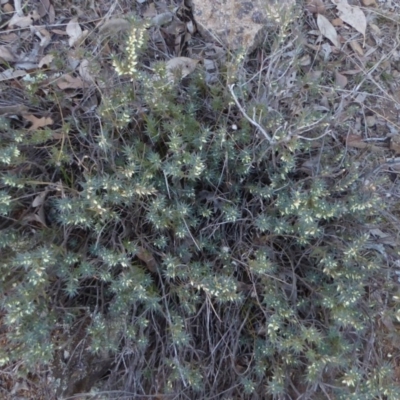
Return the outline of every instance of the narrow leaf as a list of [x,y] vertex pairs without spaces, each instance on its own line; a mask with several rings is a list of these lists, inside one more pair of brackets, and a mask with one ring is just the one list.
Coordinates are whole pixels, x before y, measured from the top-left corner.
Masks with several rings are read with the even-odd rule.
[[336,6],[339,12],[340,12],[339,17],[346,23],[351,26],[359,32],[365,37],[367,23],[365,15],[362,10],[358,7],[349,5],[346,0],[331,0]]
[[331,41],[335,46],[339,48],[340,44],[337,33],[335,29],[328,19],[324,16],[320,14],[318,14],[317,20],[317,24],[320,31],[322,35]]

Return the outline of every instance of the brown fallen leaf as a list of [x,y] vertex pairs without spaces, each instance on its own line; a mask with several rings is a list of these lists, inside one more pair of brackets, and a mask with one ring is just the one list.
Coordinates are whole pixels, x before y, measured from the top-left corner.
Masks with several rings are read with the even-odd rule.
[[366,18],[364,12],[357,6],[352,6],[347,3],[347,0],[331,0],[336,6],[339,12],[339,17],[346,23],[351,26],[365,37],[366,28],[367,24]]
[[347,146],[361,149],[364,149],[368,147],[368,144],[362,140],[363,139],[359,136],[354,134],[349,134],[346,139],[346,144]]
[[82,88],[86,85],[85,84],[82,79],[78,77],[74,77],[68,74],[65,74],[59,78],[57,82],[57,86],[62,90],[69,89],[75,89]]
[[370,23],[369,26],[374,32],[376,34],[380,36],[382,34],[381,30],[376,24]]
[[40,0],[37,6],[38,12],[41,18],[45,16],[48,12],[50,8],[51,4],[50,5],[50,0]]
[[80,26],[76,17],[70,20],[66,27],[66,32],[70,38],[69,39],[69,47],[73,47],[81,42],[82,42],[89,32],[87,30],[83,31],[82,30]]
[[338,26],[339,27],[344,25],[342,24],[344,24],[342,19],[340,18],[336,18],[331,21],[333,26],[336,26],[334,27]]
[[55,20],[55,10],[53,5],[51,3],[49,10],[48,9],[49,18],[49,22],[50,24],[54,24]]
[[0,63],[3,61],[7,62],[11,62],[16,60],[16,58],[9,47],[5,45],[0,45]]
[[314,82],[318,82],[321,78],[323,71],[319,70],[321,71],[311,71],[307,73],[307,77],[309,81]]
[[140,260],[144,262],[149,270],[154,273],[157,272],[157,263],[152,254],[147,250],[143,247],[138,247],[138,251],[136,255]]
[[362,0],[363,5],[368,7],[369,6],[377,6],[376,0]]
[[13,32],[9,32],[11,33],[3,34],[2,32],[1,37],[2,42],[7,43],[9,43],[16,42],[19,38],[17,34]]
[[331,41],[336,47],[340,48],[340,42],[336,31],[334,27],[328,19],[324,16],[320,14],[318,14],[317,19],[317,24],[320,31],[322,35]]
[[67,32],[64,31],[59,29],[53,29],[50,31],[56,34],[64,36],[68,36]]
[[66,138],[68,136],[63,132],[53,132],[51,138],[55,140],[62,140]]
[[27,120],[33,124],[28,128],[28,131],[33,131],[46,126],[53,124],[55,122],[49,117],[44,117],[38,118],[31,114],[23,114],[23,117]]
[[359,56],[363,56],[364,54],[364,52],[361,46],[357,41],[354,40],[349,42],[350,46],[354,52],[355,51]]
[[49,54],[45,56],[39,61],[38,67],[41,68],[44,66],[50,66],[50,65],[54,58],[54,56],[50,54]]
[[353,69],[355,70],[350,70],[342,71],[341,73],[344,75],[355,75],[360,73],[363,72],[361,69]]
[[15,13],[8,23],[8,27],[12,28],[16,26],[21,28],[25,28],[30,26],[36,21],[41,18],[40,17],[36,10],[32,10],[27,16],[19,16],[18,13]]
[[342,89],[344,89],[346,86],[348,82],[348,81],[347,77],[343,75],[337,71],[335,71],[335,83]]
[[0,73],[0,81],[4,81],[13,79],[27,75],[27,72],[23,70],[18,70],[20,69],[15,70],[12,68],[10,68]]
[[48,193],[48,192],[47,188],[46,190],[37,195],[32,202],[31,206],[34,208],[36,208],[44,204],[45,199]]
[[15,11],[13,6],[9,3],[5,3],[7,4],[4,4],[3,9],[4,13],[13,13]]
[[306,9],[311,13],[316,14],[316,13],[323,14],[326,10],[325,6],[322,0],[308,0],[306,5]]

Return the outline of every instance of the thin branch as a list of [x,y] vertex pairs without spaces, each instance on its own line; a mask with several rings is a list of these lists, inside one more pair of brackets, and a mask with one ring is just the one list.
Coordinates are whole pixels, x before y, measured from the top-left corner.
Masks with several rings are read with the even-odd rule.
[[233,98],[235,102],[235,103],[246,119],[261,132],[268,141],[268,142],[272,144],[275,143],[275,142],[271,136],[255,121],[249,117],[244,109],[239,102],[233,90],[234,84],[233,84],[228,86],[228,87]]

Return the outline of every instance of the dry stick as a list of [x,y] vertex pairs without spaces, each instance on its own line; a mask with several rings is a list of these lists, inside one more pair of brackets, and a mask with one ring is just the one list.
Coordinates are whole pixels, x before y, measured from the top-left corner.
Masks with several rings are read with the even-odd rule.
[[196,246],[199,252],[200,250],[201,252],[201,249],[195,239],[191,233],[191,232],[184,218],[182,218],[183,221],[191,238]]
[[361,70],[365,75],[365,76],[362,80],[352,91],[353,94],[357,93],[360,88],[366,80],[369,80],[378,87],[379,90],[383,93],[391,100],[395,102],[395,101],[392,96],[389,95],[384,88],[381,87],[373,78],[372,74],[383,62],[388,60],[393,56],[400,44],[400,43],[396,43],[398,44],[386,55],[383,55],[377,63],[371,68],[367,71],[361,66],[359,65],[350,57],[350,61],[354,63],[357,67],[361,68]]
[[[242,107],[233,91],[234,83],[228,87],[233,98],[237,106],[247,120],[260,131],[269,142],[271,144],[277,143],[274,137],[272,137],[255,121],[249,117],[243,107]],[[295,136],[299,138],[304,140],[311,141],[317,140],[325,136],[331,132],[329,130],[316,138],[308,138],[295,134],[291,133],[284,141],[288,141],[291,137]],[[323,116],[322,118],[308,126],[302,126],[303,133],[311,129],[327,117]]]
[[14,0],[14,5],[16,13],[19,17],[21,17],[25,14],[23,14],[22,5],[22,0]]
[[233,84],[228,86],[228,87],[233,98],[235,102],[235,103],[246,119],[261,132],[268,141],[268,142],[272,144],[276,142],[275,141],[258,123],[249,117],[244,109],[239,102],[235,94],[234,93],[233,88],[236,84]]
[[[292,46],[294,41],[296,40],[298,36],[295,36],[294,39],[281,49],[272,55],[266,57],[263,61],[263,62],[269,60],[267,59],[272,59],[272,57],[278,58],[276,57],[280,55],[284,52],[284,51]],[[267,66],[262,68],[248,80],[243,84],[246,85],[251,82],[258,76],[262,74],[262,72],[270,68],[270,64]],[[294,62],[294,58],[289,64],[289,65],[282,75],[283,76],[292,66]]]

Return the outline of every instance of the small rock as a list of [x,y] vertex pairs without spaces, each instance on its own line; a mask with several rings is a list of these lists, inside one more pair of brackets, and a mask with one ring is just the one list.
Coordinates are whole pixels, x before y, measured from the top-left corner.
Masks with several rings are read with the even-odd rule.
[[214,0],[192,0],[194,17],[200,32],[203,36],[210,40],[219,40],[231,50],[236,50],[242,48],[251,51],[257,46],[260,39],[260,34],[267,24],[274,24],[279,23],[285,13],[289,8],[295,4],[295,0],[255,0],[251,1],[239,0],[227,0],[223,2],[218,2]]

